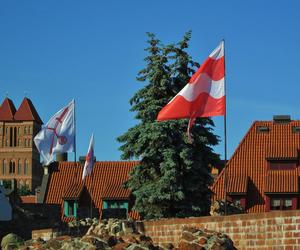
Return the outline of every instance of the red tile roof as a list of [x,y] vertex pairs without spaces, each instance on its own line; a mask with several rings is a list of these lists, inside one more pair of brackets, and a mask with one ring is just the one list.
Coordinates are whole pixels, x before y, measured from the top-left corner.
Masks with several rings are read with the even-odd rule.
[[[137,161],[104,161],[95,163],[93,171],[93,176],[89,175],[85,178],[85,186],[92,197],[94,203],[101,211],[102,207],[102,199],[105,198],[124,198],[129,199],[130,192],[122,187],[123,183],[128,179],[130,171],[140,163]],[[62,162],[58,163],[54,163],[49,166],[49,170],[50,174],[49,179],[48,186],[44,202],[48,204],[62,204],[64,196],[68,196],[77,195],[80,188],[74,188],[82,185],[82,176],[83,166],[78,163],[70,162]],[[93,186],[91,181],[93,178]]]
[[79,199],[84,187],[84,186],[83,182],[79,183],[71,183],[66,189],[64,193],[62,198],[65,199]]
[[34,121],[40,124],[44,124],[43,123],[36,110],[31,100],[25,97],[22,102],[20,106],[14,116],[14,119],[18,121]]
[[[266,196],[265,191],[265,187],[270,188],[269,190],[275,190],[279,191],[281,184],[276,182],[276,178],[265,178],[268,174],[268,158],[287,159],[298,157],[298,153],[300,149],[300,133],[292,131],[294,126],[300,127],[300,121],[292,121],[288,123],[276,123],[272,121],[255,121],[238,146],[231,158],[227,164],[227,175],[229,180],[235,176],[248,176],[249,180],[246,201],[247,199],[247,205],[246,212],[264,212],[266,208],[265,203]],[[224,199],[224,169],[218,177],[213,185],[212,190],[215,194],[214,199]],[[267,132],[259,132],[257,128],[261,126],[269,127]],[[300,174],[300,168],[298,165],[296,169],[298,177]],[[267,179],[270,184],[265,184]]]
[[241,175],[239,176],[232,176],[230,177],[232,178],[228,179],[227,188],[227,192],[230,193],[234,193],[238,194],[245,193],[247,192],[248,182],[248,176],[245,176]]
[[296,168],[295,170],[273,170],[269,171],[266,177],[264,189],[265,193],[298,193],[299,190],[298,175]]
[[128,199],[130,195],[130,191],[128,189],[124,189],[122,185],[122,183],[119,184],[121,185],[110,184],[106,187],[103,193],[103,198],[112,199],[121,199],[126,198]]
[[0,121],[12,121],[14,120],[14,116],[16,111],[16,109],[14,105],[12,100],[8,98],[5,98],[5,99],[1,105],[0,108]]

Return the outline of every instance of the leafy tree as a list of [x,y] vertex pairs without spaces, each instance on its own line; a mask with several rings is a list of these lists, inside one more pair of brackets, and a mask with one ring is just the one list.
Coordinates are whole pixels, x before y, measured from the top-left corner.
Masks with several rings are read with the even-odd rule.
[[210,173],[212,165],[219,161],[219,156],[213,152],[212,147],[218,143],[218,138],[212,133],[213,123],[210,118],[197,118],[192,131],[194,142],[190,144],[186,135],[188,120],[184,119],[161,122],[156,121],[157,114],[186,84],[194,71],[195,66],[200,66],[193,61],[186,51],[192,32],[187,32],[179,43],[165,46],[152,34],[148,32],[149,46],[146,50],[149,54],[145,59],[147,66],[140,71],[137,80],[144,84],[143,88],[137,91],[130,101],[131,111],[136,113],[135,118],[141,122],[131,128],[117,140],[121,143],[122,159],[140,158],[140,165],[134,168],[126,185],[132,192],[135,197],[135,203],[134,207],[144,218],[179,217],[183,217],[207,214],[209,210],[211,193],[209,186],[213,182]]
[[28,185],[23,185],[22,187],[21,185],[19,189],[18,187],[17,193],[21,196],[23,196],[31,194],[31,192]]
[[9,180],[3,180],[3,187],[6,189],[11,189],[11,181]]

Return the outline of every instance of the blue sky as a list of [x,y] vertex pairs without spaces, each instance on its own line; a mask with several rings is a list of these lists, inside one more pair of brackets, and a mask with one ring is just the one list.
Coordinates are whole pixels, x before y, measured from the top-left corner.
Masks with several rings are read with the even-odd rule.
[[[145,66],[144,62],[146,42],[146,32],[154,32],[163,43],[177,42],[188,29],[193,31],[189,51],[193,59],[201,63],[217,45],[223,37],[226,42],[226,74],[228,115],[227,119],[228,145],[228,155],[231,155],[254,120],[270,120],[274,114],[290,114],[294,120],[300,118],[299,80],[300,36],[299,28],[300,22],[300,2],[295,0],[285,1],[281,0],[247,1],[234,0],[222,1],[137,0],[125,1],[73,1],[69,0],[53,1],[17,1],[0,1],[0,99],[4,99],[7,93],[18,108],[26,92],[36,107],[45,124],[53,114],[69,102],[74,97],[76,101],[77,129],[77,156],[86,154],[91,132],[95,133],[95,153],[98,160],[119,160],[121,153],[116,138],[136,123],[133,113],[129,112],[130,106],[128,100],[143,85],[135,80],[138,71]],[[216,125],[215,132],[223,139],[223,118],[217,116],[214,120]],[[223,155],[223,141],[214,150]]]

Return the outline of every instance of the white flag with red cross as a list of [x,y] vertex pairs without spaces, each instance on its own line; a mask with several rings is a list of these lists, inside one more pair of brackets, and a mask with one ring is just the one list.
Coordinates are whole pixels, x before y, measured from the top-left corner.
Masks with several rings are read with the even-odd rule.
[[68,152],[75,152],[75,113],[75,102],[73,99],[68,105],[60,110],[54,115],[53,115],[48,122],[34,138],[34,141],[37,148],[41,155],[43,163],[47,165],[53,161],[55,154],[59,153]]

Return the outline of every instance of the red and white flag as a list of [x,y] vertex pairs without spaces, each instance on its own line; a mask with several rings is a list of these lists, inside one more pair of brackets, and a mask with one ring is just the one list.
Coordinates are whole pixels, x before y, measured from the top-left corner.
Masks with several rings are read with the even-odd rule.
[[157,120],[159,121],[184,118],[190,118],[188,130],[188,134],[191,127],[197,117],[207,117],[225,115],[225,72],[224,44],[223,40],[219,45],[209,56],[201,66],[191,78],[188,83],[158,114]]
[[90,142],[88,150],[86,157],[86,159],[83,170],[82,176],[82,180],[84,180],[87,175],[91,174],[93,169],[94,163],[94,138],[93,133],[90,140]]
[[73,99],[68,105],[60,110],[54,115],[50,119],[45,126],[41,130],[34,138],[35,144],[41,155],[43,162],[47,165],[53,161],[56,153],[67,152],[75,152],[75,121],[74,123],[75,115],[75,102]]

